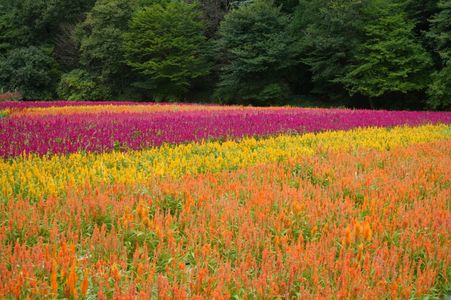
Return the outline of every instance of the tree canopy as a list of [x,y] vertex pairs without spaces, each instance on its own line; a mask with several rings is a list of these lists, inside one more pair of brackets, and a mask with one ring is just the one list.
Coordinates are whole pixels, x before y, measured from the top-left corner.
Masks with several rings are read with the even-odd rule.
[[281,101],[288,96],[289,92],[285,77],[289,68],[295,63],[292,45],[294,38],[288,32],[289,17],[281,12],[280,8],[274,6],[272,2],[265,0],[259,0],[243,5],[226,16],[219,29],[218,52],[223,61],[220,79],[216,93],[218,97],[226,102],[241,102],[257,104],[269,104]]
[[203,24],[200,18],[200,13],[196,5],[180,1],[175,1],[161,4],[157,3],[139,10],[133,17],[130,23],[130,31],[124,34],[124,48],[127,64],[142,74],[143,81],[139,83],[139,86],[147,89],[153,94],[155,98],[162,99],[173,97],[177,98],[183,95],[189,88],[192,80],[208,73],[208,66],[202,52],[206,40],[203,34]]
[[435,70],[432,75],[432,81],[427,91],[429,97],[428,102],[429,107],[436,109],[451,109],[451,20],[451,1],[441,0],[438,4],[439,12],[430,18],[431,30],[426,34],[431,41],[435,53],[439,57]]
[[9,91],[19,91],[25,99],[41,99],[45,100],[54,98],[52,91],[54,88],[54,78],[58,75],[55,62],[48,54],[45,50],[35,47],[21,47],[12,52],[4,59],[0,60],[0,86]]
[[359,93],[370,98],[378,97],[393,92],[407,93],[407,92],[420,90],[425,88],[428,80],[426,70],[432,63],[430,56],[415,39],[413,33],[414,23],[409,21],[398,5],[385,3],[376,7],[375,18],[364,25],[365,38],[363,42],[357,46],[357,52],[352,63],[345,68],[346,74],[338,81],[343,83],[351,94]]
[[0,0],[0,91],[18,91],[27,99],[114,99],[168,101],[195,101],[263,105],[305,104],[309,103],[331,106],[368,107],[371,102],[375,108],[433,109],[450,109],[451,3],[447,0],[226,0],[169,1],[165,0]]

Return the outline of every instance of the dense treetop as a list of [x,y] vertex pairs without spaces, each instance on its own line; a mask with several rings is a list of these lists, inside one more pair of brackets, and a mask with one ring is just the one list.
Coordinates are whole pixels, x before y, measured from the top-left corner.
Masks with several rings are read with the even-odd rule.
[[126,99],[142,101],[195,101],[263,105],[287,104],[416,109],[451,109],[451,2],[447,0],[201,0],[194,1],[170,0],[0,0],[0,92],[17,91],[26,99],[46,100],[51,99]]

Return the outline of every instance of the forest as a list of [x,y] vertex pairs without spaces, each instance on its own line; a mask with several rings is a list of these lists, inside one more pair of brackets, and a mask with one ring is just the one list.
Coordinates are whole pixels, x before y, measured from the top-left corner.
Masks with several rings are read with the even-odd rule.
[[279,105],[429,110],[451,110],[451,0],[200,0],[196,1],[164,0],[0,0],[0,94],[14,92],[23,100],[120,100],[170,102],[197,102],[262,106]]

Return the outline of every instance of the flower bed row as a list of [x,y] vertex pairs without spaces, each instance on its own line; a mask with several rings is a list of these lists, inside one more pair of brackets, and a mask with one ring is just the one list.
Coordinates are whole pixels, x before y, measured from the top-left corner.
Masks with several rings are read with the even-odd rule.
[[104,112],[109,106],[97,108],[98,113],[87,113],[84,108],[71,110],[79,113],[70,113],[71,108],[64,108],[65,113],[57,113],[54,107],[47,109],[53,113],[31,111],[0,119],[0,156],[5,158],[17,156],[23,153],[47,154],[52,153],[71,153],[79,151],[92,152],[102,152],[116,150],[143,149],[168,143],[175,144],[214,139],[237,139],[248,136],[265,136],[286,133],[296,133],[317,132],[331,130],[347,130],[359,127],[389,127],[401,125],[417,126],[424,124],[451,123],[451,113],[369,111],[363,110],[317,109],[278,108],[254,108],[234,107],[223,109],[217,106],[193,106],[189,107],[169,105],[166,111],[154,106],[154,111],[150,112],[143,108],[141,113],[134,105],[128,105],[113,109],[116,113]]

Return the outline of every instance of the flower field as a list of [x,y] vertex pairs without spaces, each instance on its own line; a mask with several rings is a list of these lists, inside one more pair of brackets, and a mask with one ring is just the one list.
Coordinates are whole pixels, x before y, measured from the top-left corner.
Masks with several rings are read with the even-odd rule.
[[133,105],[126,103],[99,105],[76,102],[70,106],[64,106],[62,102],[56,102],[54,107],[48,107],[52,103],[35,103],[23,103],[3,104],[2,111],[9,116],[0,123],[0,137],[1,145],[0,156],[7,158],[25,153],[36,153],[41,154],[83,152],[102,152],[114,150],[139,150],[168,143],[175,144],[214,139],[233,139],[251,136],[265,136],[284,133],[292,134],[330,130],[346,130],[354,128],[374,126],[381,127],[443,123],[451,123],[451,113],[435,113],[339,110],[335,109],[257,108],[187,105]]
[[12,103],[0,103],[0,299],[46,298],[99,299],[269,299],[277,298],[334,299],[439,298],[451,293],[451,168],[451,113],[369,111],[329,109],[223,107],[211,105],[151,104],[78,102]]

